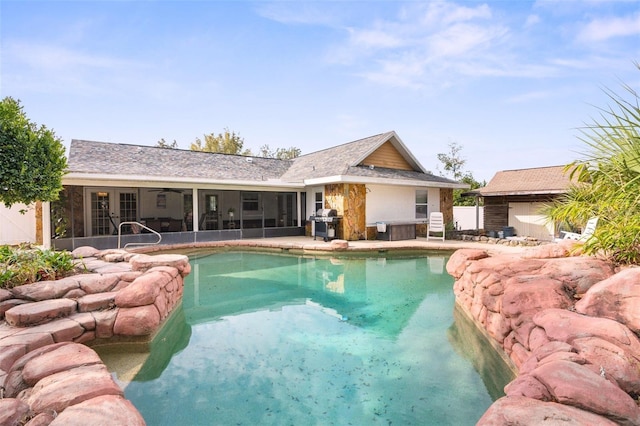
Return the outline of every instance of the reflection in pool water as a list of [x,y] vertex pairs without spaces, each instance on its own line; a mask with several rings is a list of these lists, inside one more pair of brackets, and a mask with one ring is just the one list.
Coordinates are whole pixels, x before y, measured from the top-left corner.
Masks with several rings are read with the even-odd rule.
[[[443,270],[446,259],[442,254],[413,257],[366,257],[344,258],[308,257],[241,252],[224,252],[192,259],[192,272],[186,282],[182,308],[172,318],[155,340],[149,357],[133,382],[126,387],[125,394],[140,411],[149,425],[306,424],[367,424],[377,422],[387,424],[472,425],[502,392],[502,387],[513,377],[495,354],[490,362],[473,360],[479,351],[471,348],[473,327],[460,328],[454,317],[453,279]],[[478,374],[474,366],[490,365],[490,381]]]

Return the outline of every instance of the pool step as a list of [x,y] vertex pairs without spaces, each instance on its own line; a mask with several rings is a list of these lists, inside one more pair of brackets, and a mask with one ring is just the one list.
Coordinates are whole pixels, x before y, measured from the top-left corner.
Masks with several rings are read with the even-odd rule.
[[36,325],[46,323],[61,317],[66,317],[77,312],[78,303],[72,299],[63,298],[61,299],[54,299],[22,304],[12,307],[5,312],[5,319],[9,325],[16,327],[23,327]]

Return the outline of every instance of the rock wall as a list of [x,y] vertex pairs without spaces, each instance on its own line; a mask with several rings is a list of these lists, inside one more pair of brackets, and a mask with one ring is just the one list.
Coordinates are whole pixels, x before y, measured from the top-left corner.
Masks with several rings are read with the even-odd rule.
[[453,253],[447,265],[447,271],[455,278],[454,289],[457,303],[502,349],[518,373],[518,377],[504,388],[506,396],[496,401],[479,421],[477,425],[598,424],[640,425],[640,361],[640,268],[632,267],[619,271],[610,264],[598,258],[572,255],[575,243],[545,245],[529,249],[523,255],[499,255],[490,257],[484,250],[463,249]]
[[0,326],[0,425],[58,425],[115,424],[144,425],[144,420],[132,404],[127,400],[96,353],[82,343],[106,340],[147,340],[155,333],[182,298],[184,277],[191,271],[187,256],[133,254],[120,250],[99,251],[88,247],[76,249],[73,254],[89,273],[74,276],[54,281],[47,281],[0,290],[0,318],[5,320]]

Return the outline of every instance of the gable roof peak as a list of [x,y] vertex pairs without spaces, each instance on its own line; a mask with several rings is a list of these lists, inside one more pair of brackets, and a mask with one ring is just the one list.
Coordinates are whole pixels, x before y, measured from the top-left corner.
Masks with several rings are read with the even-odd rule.
[[340,144],[321,149],[305,154],[300,155],[298,158],[304,157],[311,156],[324,153],[328,151],[333,151],[341,149],[347,147],[355,145],[361,145],[372,142],[375,143],[381,139],[385,139],[382,143],[388,139],[388,136],[395,135],[397,136],[394,131],[390,131],[354,140]]

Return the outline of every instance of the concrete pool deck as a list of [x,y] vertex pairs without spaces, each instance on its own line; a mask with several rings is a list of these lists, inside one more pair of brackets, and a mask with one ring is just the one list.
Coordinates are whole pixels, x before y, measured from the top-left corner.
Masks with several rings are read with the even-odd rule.
[[[440,241],[428,240],[422,236],[412,240],[391,241],[375,240],[368,240],[348,241],[349,246],[347,250],[358,251],[370,251],[394,249],[413,250],[440,250],[453,251],[467,248],[485,250],[490,254],[505,253],[517,254],[522,253],[532,247],[519,245],[515,246],[476,241],[450,240]],[[233,245],[241,245],[263,247],[272,247],[293,248],[305,250],[332,251],[331,241],[325,242],[321,239],[314,240],[313,237],[299,236],[301,237],[282,237],[240,240],[234,240]],[[230,243],[226,241],[219,244]]]

